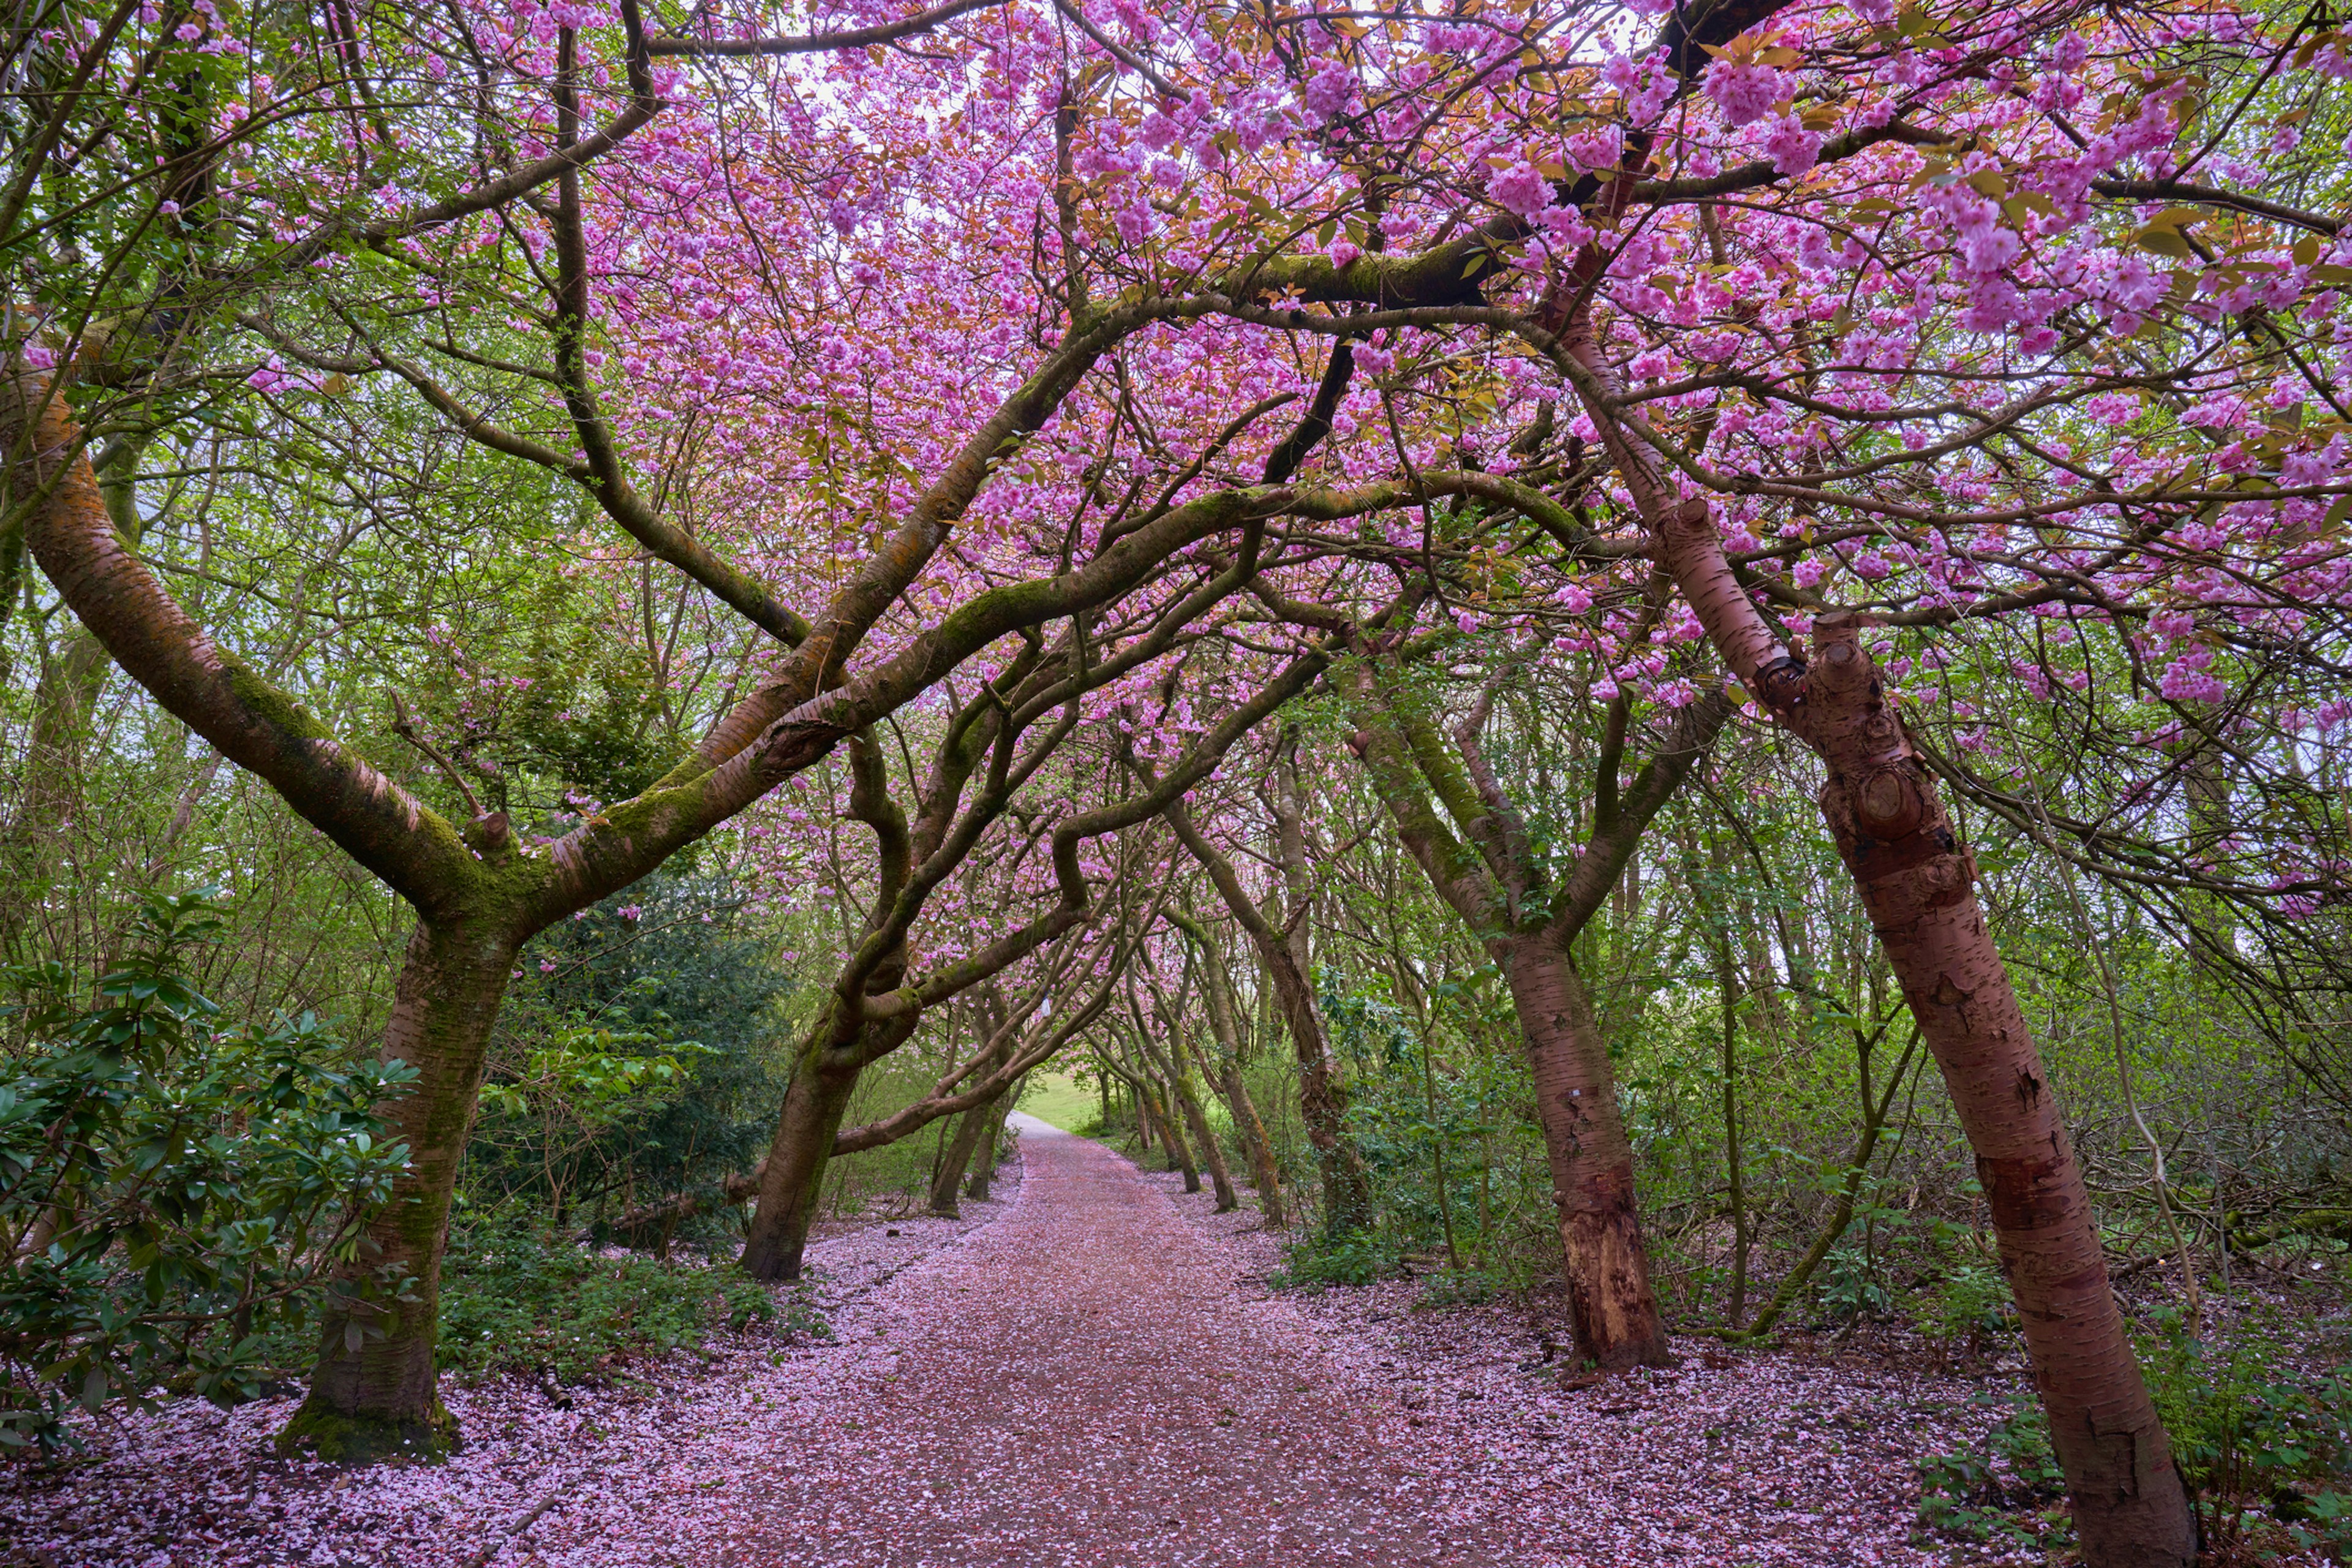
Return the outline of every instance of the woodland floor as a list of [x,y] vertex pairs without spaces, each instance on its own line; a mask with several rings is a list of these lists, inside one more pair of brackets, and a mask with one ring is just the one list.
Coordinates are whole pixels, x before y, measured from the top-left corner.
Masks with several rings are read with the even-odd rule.
[[224,1413],[191,1401],[98,1435],[90,1458],[61,1472],[0,1468],[0,1563],[193,1568],[200,1564],[729,1564],[1509,1565],[1947,1563],[1995,1559],[1944,1542],[1912,1544],[1916,1458],[1957,1445],[1985,1419],[1965,1403],[1979,1384],[1927,1370],[1781,1351],[1731,1357],[1688,1345],[1680,1368],[1566,1391],[1538,1350],[1544,1325],[1521,1304],[1415,1310],[1410,1281],[1311,1296],[1266,1292],[1278,1239],[1106,1149],[1024,1118],[1020,1179],[1008,1202],[968,1205],[965,1219],[869,1226],[818,1242],[811,1257],[835,1342],[795,1344],[763,1328],[645,1368],[626,1385],[572,1393],[569,1409],[520,1383],[451,1390],[469,1446],[446,1467],[351,1472],[271,1458],[267,1442],[291,1405],[270,1401]]

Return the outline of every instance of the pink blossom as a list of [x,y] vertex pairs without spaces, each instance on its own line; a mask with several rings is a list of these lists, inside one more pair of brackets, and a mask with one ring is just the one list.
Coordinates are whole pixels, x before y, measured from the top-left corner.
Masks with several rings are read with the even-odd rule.
[[1721,58],[1710,62],[1703,79],[1704,90],[1717,103],[1728,125],[1740,128],[1764,118],[1776,105],[1790,97],[1793,88],[1788,78],[1781,71],[1768,66],[1738,64]]
[[1765,142],[1765,150],[1776,172],[1786,177],[1794,177],[1809,172],[1816,164],[1822,139],[1820,134],[1806,128],[1801,118],[1792,113],[1781,117],[1776,121]]

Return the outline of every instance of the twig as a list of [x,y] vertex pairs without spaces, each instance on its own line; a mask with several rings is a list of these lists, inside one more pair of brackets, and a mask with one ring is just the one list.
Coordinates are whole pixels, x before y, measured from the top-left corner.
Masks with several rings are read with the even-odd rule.
[[490,1541],[464,1561],[461,1568],[482,1568],[511,1544],[557,1501],[561,1489],[552,1489],[542,1499],[494,1535]]

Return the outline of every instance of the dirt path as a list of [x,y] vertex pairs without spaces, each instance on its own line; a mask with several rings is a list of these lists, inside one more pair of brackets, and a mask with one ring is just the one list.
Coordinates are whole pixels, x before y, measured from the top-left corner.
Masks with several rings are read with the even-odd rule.
[[1231,1268],[1129,1163],[1097,1145],[1024,1117],[1022,1198],[996,1225],[906,1272],[880,1304],[887,1337],[915,1348],[814,1466],[786,1457],[737,1491],[729,1556],[738,1563],[941,1564],[1482,1564],[1489,1555],[1457,1537],[1391,1455],[1316,1349],[1278,1313],[1235,1293]]
[[1017,1195],[952,1221],[917,1217],[849,1228],[814,1245],[809,1300],[830,1317],[835,1336],[814,1342],[761,1326],[633,1367],[627,1378],[551,1399],[528,1379],[446,1387],[467,1444],[446,1466],[349,1471],[271,1452],[292,1404],[269,1400],[224,1412],[187,1400],[93,1433],[93,1454],[58,1473],[0,1465],[0,1568],[797,1568],[814,1564],[934,1568],[1321,1568],[1325,1563],[1441,1568],[1929,1568],[2019,1559],[1910,1537],[1916,1457],[1962,1444],[1989,1421],[1966,1382],[1903,1367],[1829,1365],[1790,1352],[1727,1355],[1690,1344],[1681,1366],[1570,1391],[1538,1350],[1545,1328],[1509,1300],[1428,1310],[1412,1280],[1269,1300],[1259,1282],[1281,1259],[1280,1239],[1096,1145],[1023,1117]]

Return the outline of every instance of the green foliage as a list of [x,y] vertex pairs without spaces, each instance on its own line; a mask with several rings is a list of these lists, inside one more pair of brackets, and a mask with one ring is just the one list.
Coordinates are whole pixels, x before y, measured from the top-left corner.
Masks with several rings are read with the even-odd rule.
[[[148,900],[130,959],[98,981],[93,1005],[73,1005],[71,975],[56,964],[16,974],[31,1047],[0,1080],[0,1235],[7,1245],[0,1278],[0,1446],[56,1450],[77,1442],[67,1417],[76,1405],[93,1415],[111,1402],[145,1403],[167,1379],[224,1402],[254,1395],[263,1374],[265,1344],[314,1321],[333,1275],[358,1263],[363,1226],[407,1162],[406,1145],[386,1141],[380,1106],[415,1076],[404,1065],[352,1061],[313,1015],[280,1020],[268,1030],[221,1029],[217,1007],[182,977],[183,960],[223,923],[217,895],[209,890]],[[362,1272],[331,1288],[379,1297],[399,1287]]]
[[1415,1302],[1416,1307],[1428,1309],[1480,1303],[1491,1299],[1495,1293],[1495,1280],[1483,1268],[1444,1268],[1428,1276]]
[[[776,1321],[779,1307],[770,1289],[731,1267],[664,1263],[638,1255],[609,1257],[521,1222],[482,1224],[454,1230],[444,1272],[437,1362],[445,1369],[476,1377],[502,1373],[546,1374],[562,1383],[608,1377],[634,1358],[698,1346],[715,1329]],[[830,1338],[830,1328],[806,1297],[796,1291],[782,1309],[785,1330],[813,1338]]]
[[[2016,1394],[2009,1399],[2010,1415],[1992,1426],[1978,1445],[1923,1459],[1918,1468],[1923,1490],[1916,1519],[1928,1529],[1964,1540],[2036,1549],[2056,1545],[2072,1529],[2064,1500],[2064,1479],[2050,1445],[2047,1419],[2032,1395]],[[1993,1404],[1992,1394],[1979,1394],[1979,1404]]]
[[1878,1316],[1890,1310],[1894,1302],[1877,1262],[1860,1247],[1843,1247],[1831,1251],[1823,1260],[1814,1280],[1815,1298],[1833,1321],[1849,1323],[1859,1318]]
[[2210,1542],[2226,1548],[2269,1529],[2271,1517],[2290,1521],[2313,1542],[2338,1551],[2352,1547],[2352,1526],[2344,1494],[2352,1490],[2352,1374],[2339,1364],[2317,1373],[2299,1373],[2289,1362],[2297,1335],[2274,1311],[2252,1312],[2223,1337],[2197,1335],[2178,1310],[2159,1310],[2152,1330],[2140,1335],[2140,1351],[2179,1468],[2197,1497]]
[[1395,1272],[1399,1260],[1393,1248],[1375,1236],[1360,1232],[1335,1242],[1323,1238],[1317,1233],[1289,1247],[1285,1267],[1266,1278],[1271,1289],[1316,1290],[1335,1286],[1360,1287],[1370,1284],[1382,1276]]
[[1914,1297],[1907,1307],[1914,1324],[1929,1338],[1945,1343],[1964,1339],[1977,1343],[2013,1327],[2014,1314],[2011,1288],[1997,1268],[1979,1264],[1964,1264],[1953,1269],[1931,1289]]
[[466,1203],[480,1211],[551,1204],[565,1212],[647,1202],[677,1193],[710,1194],[727,1174],[749,1168],[765,1146],[788,1067],[786,1004],[794,983],[766,943],[737,921],[734,905],[706,885],[663,878],[652,879],[547,932],[524,950],[524,973],[502,1016],[464,1179]]
[[513,1116],[559,1115],[591,1130],[608,1126],[631,1112],[665,1100],[685,1080],[687,1059],[704,1051],[699,1042],[668,1040],[659,1031],[629,1027],[625,1012],[612,1007],[591,1018],[576,1012],[566,1015],[541,1045],[529,1051],[509,1079],[484,1086],[483,1105]]

